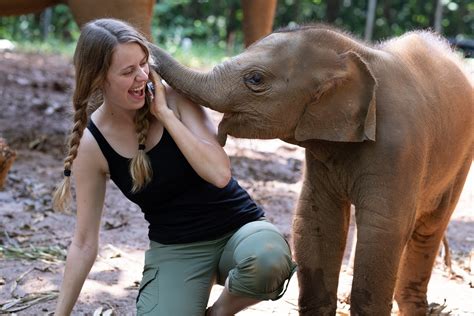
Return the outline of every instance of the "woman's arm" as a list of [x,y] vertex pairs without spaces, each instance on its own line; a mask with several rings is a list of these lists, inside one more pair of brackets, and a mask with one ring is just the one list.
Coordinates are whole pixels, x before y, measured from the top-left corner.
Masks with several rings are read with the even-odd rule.
[[[161,84],[157,82],[154,103],[151,111],[154,116],[163,123],[165,127],[170,134],[181,151],[195,171],[204,179],[218,187],[225,187],[228,183],[231,176],[230,163],[228,156],[218,142],[216,136],[216,131],[213,124],[202,107],[179,95],[170,88],[166,88]],[[176,116],[174,112],[167,107],[167,98],[171,98],[176,105],[180,115],[180,119]]]
[[78,155],[74,161],[73,166],[73,173],[75,181],[77,210],[77,217],[74,235],[70,246],[68,252],[64,274],[59,296],[56,308],[55,315],[69,315],[75,304],[84,283],[96,258],[98,250],[98,238],[100,226],[100,222],[105,194],[106,176],[107,164],[97,144],[90,133],[86,130],[80,144],[78,151]]

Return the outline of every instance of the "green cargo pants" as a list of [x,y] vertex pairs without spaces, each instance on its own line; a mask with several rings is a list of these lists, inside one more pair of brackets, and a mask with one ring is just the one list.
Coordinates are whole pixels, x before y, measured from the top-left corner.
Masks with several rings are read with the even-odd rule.
[[264,220],[248,223],[239,229],[216,240],[184,244],[166,245],[151,241],[150,248],[145,255],[145,266],[137,300],[137,315],[182,316],[200,316],[204,315],[212,286],[216,282],[223,285],[228,277],[227,289],[231,293],[261,300],[276,300],[282,296],[291,277],[296,269],[296,265],[292,260],[289,246],[281,234],[274,225]]

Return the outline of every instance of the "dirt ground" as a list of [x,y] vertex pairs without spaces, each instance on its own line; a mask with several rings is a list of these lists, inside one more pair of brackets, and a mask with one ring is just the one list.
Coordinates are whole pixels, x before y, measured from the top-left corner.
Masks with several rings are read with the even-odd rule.
[[[53,212],[50,205],[52,189],[61,176],[65,136],[70,125],[70,102],[73,83],[73,70],[69,59],[55,55],[46,56],[13,52],[0,52],[0,134],[17,152],[17,159],[7,178],[5,190],[0,191],[0,313],[15,312],[19,315],[47,315],[53,312],[64,265],[64,258],[74,227],[74,215]],[[79,300],[74,310],[74,315],[135,315],[134,303],[141,274],[144,251],[147,247],[147,225],[139,209],[124,199],[114,184],[109,184],[100,237],[100,254],[85,284]],[[231,138],[225,148],[232,161],[234,176],[265,209],[268,217],[291,241],[291,216],[301,184],[301,173],[304,155],[302,149],[277,141],[236,140]],[[474,172],[472,171],[447,232],[451,252],[454,275],[448,273],[440,255],[433,272],[428,294],[433,306],[446,306],[436,310],[453,315],[474,315],[473,269],[474,265],[474,202]],[[246,310],[238,315],[297,315],[298,286],[296,276],[290,283],[288,292],[278,302],[264,302]],[[348,315],[349,307],[345,299],[350,288],[351,276],[345,265],[341,273],[339,315]],[[211,294],[210,304],[215,300],[221,288],[215,285]],[[216,113],[211,113],[217,122],[220,116]]]

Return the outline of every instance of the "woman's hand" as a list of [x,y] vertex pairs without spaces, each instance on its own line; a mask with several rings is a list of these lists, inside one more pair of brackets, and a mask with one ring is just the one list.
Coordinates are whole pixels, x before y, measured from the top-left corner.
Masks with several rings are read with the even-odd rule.
[[162,85],[160,76],[151,70],[150,77],[155,83],[155,93],[154,98],[150,107],[150,112],[161,122],[191,166],[201,178],[214,185],[223,188],[228,184],[231,178],[230,163],[229,159],[223,148],[219,144],[216,139],[216,135],[215,127],[203,108],[174,91],[171,87]]
[[165,87],[162,82],[160,76],[156,72],[152,70],[150,77],[154,85],[155,89],[155,94],[153,95],[150,90],[149,93],[152,100],[150,107],[150,111],[156,118],[162,122],[167,119],[170,115],[174,115],[173,111],[168,107],[166,97]]

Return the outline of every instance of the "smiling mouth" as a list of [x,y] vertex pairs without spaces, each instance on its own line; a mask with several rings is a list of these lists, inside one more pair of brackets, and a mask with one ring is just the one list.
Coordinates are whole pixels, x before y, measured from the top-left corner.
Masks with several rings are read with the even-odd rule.
[[145,85],[144,83],[142,86],[137,88],[131,89],[129,91],[130,94],[136,97],[142,97],[144,95]]

